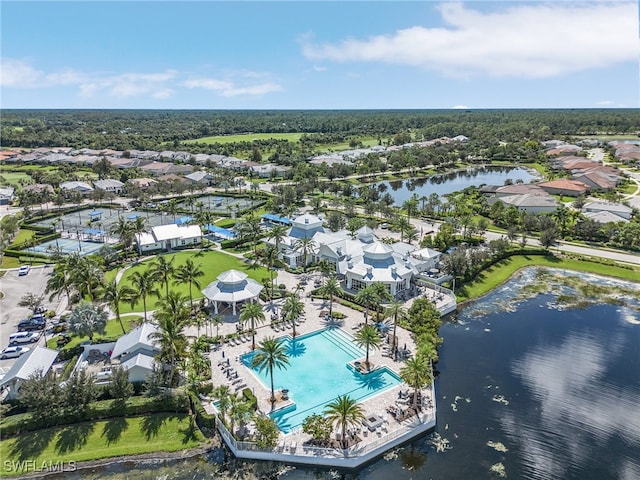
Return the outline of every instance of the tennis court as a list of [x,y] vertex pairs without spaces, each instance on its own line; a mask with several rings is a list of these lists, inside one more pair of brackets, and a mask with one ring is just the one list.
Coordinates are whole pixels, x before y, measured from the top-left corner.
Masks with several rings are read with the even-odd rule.
[[196,201],[192,204],[185,201],[178,203],[178,207],[185,210],[195,209],[196,212],[201,209],[205,209],[218,214],[227,215],[250,208],[252,204],[257,205],[261,202],[245,198],[227,197],[215,195],[206,195],[193,199]]
[[58,239],[49,241],[30,247],[26,252],[45,254],[53,254],[57,251],[67,254],[78,252],[81,255],[89,255],[95,253],[102,247],[108,244],[100,242],[91,242],[69,238],[60,238]]
[[57,231],[69,234],[76,234],[87,229],[105,230],[107,233],[113,224],[117,223],[120,216],[130,221],[134,221],[138,217],[144,217],[149,228],[155,226],[169,223],[173,223],[173,216],[165,213],[164,215],[160,212],[138,212],[121,208],[102,208],[80,210],[72,213],[66,213],[60,216],[33,223],[36,225],[53,228]]

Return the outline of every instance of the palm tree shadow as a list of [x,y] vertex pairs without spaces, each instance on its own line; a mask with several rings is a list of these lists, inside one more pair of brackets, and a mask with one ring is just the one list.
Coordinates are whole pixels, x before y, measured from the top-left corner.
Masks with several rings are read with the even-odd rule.
[[184,428],[178,431],[185,436],[182,439],[182,444],[185,445],[191,442],[194,442],[198,440],[198,433],[199,429],[196,425],[194,418],[191,416],[189,419],[189,424]]
[[120,438],[122,434],[129,426],[125,418],[121,417],[114,417],[105,423],[102,434],[101,436],[107,439],[107,445],[117,442]]
[[10,456],[18,460],[24,460],[36,458],[47,448],[55,435],[55,429],[51,428],[47,428],[45,429],[16,436],[12,446]]
[[290,357],[300,357],[304,355],[306,351],[307,347],[303,341],[296,339],[292,339],[285,348],[286,354]]
[[146,416],[143,420],[141,425],[141,429],[145,436],[148,441],[153,437],[157,437],[160,429],[167,419],[165,415],[157,415],[152,415]]
[[353,376],[360,388],[365,388],[368,390],[377,390],[383,388],[387,383],[384,379],[381,371],[374,371],[370,373],[366,374],[361,374],[355,371],[354,370]]
[[64,454],[72,452],[86,445],[89,436],[93,431],[95,427],[95,423],[89,422],[85,422],[68,426],[59,432],[55,447],[56,454]]

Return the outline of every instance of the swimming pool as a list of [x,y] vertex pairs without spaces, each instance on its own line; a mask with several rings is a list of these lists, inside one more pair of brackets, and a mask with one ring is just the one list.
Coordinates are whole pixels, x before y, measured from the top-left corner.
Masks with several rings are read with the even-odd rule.
[[[339,328],[328,328],[292,339],[289,335],[281,339],[289,358],[290,365],[284,370],[275,369],[273,373],[275,390],[285,388],[289,390],[289,396],[296,405],[271,413],[281,431],[288,433],[300,427],[305,418],[315,413],[321,414],[326,405],[340,395],[348,395],[352,398],[361,401],[395,386],[402,382],[397,374],[385,367],[376,370],[366,375],[362,375],[349,366],[348,362],[364,357],[366,352],[354,344],[351,336]],[[257,376],[266,389],[271,390],[268,370],[260,372],[251,368],[251,362],[255,351],[241,356],[242,363]]]

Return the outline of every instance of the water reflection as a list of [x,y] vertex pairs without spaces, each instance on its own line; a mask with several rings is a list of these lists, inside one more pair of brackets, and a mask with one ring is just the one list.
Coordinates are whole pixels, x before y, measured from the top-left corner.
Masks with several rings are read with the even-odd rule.
[[[613,437],[618,437],[626,444],[640,448],[640,393],[611,384],[608,380],[608,374],[615,359],[620,355],[625,338],[618,336],[609,341],[579,333],[574,333],[557,344],[540,344],[517,360],[513,362],[512,371],[523,383],[534,401],[534,407],[523,411],[507,410],[500,419],[502,427],[511,441],[520,445],[523,466],[529,478],[538,479],[566,478],[572,468],[579,468],[598,455]],[[622,468],[631,472],[640,472],[640,464],[627,460]]]

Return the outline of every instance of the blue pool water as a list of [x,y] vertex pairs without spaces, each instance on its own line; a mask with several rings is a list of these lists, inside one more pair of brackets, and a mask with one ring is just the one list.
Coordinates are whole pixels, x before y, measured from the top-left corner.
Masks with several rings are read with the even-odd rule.
[[[288,336],[281,339],[289,358],[290,365],[282,370],[274,369],[274,389],[289,388],[289,396],[296,405],[270,414],[282,432],[287,433],[300,427],[305,418],[315,413],[321,414],[326,405],[340,395],[348,395],[356,400],[361,401],[401,383],[399,376],[387,368],[382,368],[363,376],[348,366],[348,362],[365,357],[365,351],[354,344],[352,338],[343,330],[336,328],[329,328],[292,339]],[[271,390],[268,370],[261,372],[251,368],[251,362],[255,351],[242,356],[241,360],[260,380],[267,390]]]

